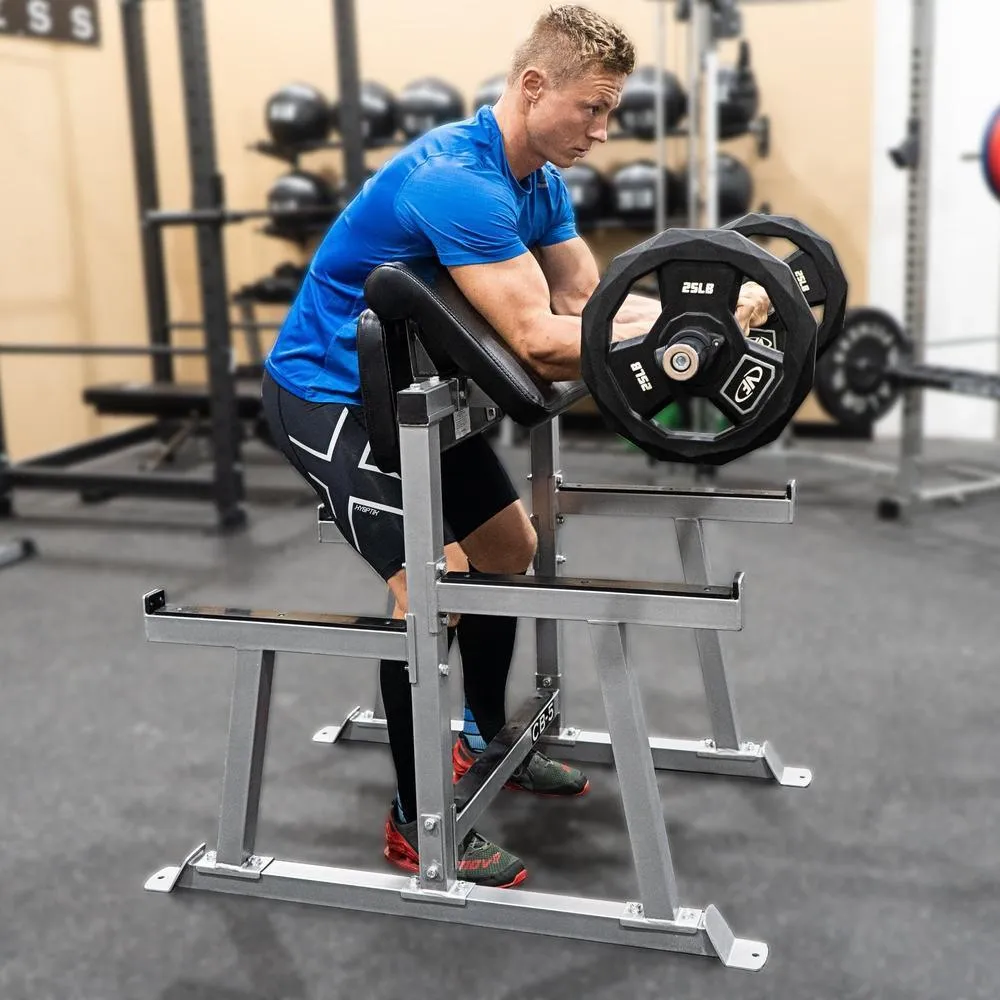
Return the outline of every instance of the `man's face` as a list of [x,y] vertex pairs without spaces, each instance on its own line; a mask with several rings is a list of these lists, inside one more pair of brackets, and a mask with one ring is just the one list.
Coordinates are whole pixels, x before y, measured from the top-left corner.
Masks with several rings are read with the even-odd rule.
[[625,76],[596,69],[555,89],[546,78],[538,90],[538,98],[530,107],[526,123],[528,139],[535,152],[558,167],[567,167],[579,161],[590,149],[594,142],[606,142],[609,114],[618,105]]

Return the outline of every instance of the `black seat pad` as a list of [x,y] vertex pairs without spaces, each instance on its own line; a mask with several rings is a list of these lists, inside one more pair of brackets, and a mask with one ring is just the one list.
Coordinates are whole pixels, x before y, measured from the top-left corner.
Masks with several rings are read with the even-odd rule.
[[399,435],[396,409],[396,394],[413,381],[405,329],[396,323],[385,330],[377,317],[371,310],[365,310],[357,321],[357,350],[363,405],[372,461],[383,472],[400,472]]

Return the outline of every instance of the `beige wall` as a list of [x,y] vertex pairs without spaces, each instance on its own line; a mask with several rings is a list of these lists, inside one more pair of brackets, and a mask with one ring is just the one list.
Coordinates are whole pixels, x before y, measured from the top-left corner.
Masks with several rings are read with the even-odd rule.
[[[146,335],[118,9],[116,0],[102,0],[103,42],[100,50],[0,38],[0,177],[0,219],[0,339],[6,342],[142,343]],[[751,165],[757,185],[755,202],[769,201],[776,212],[797,215],[834,241],[852,283],[852,301],[864,301],[868,235],[873,31],[871,0],[838,0],[834,3],[747,5],[745,16],[766,112],[772,119],[773,151],[770,160],[756,161],[750,140],[727,146]],[[263,108],[268,94],[287,81],[306,80],[335,93],[331,0],[206,0],[219,160],[231,207],[259,206],[283,164],[247,151],[246,144],[263,136]],[[509,54],[546,2],[513,0],[493,6],[448,0],[363,0],[357,2],[362,74],[398,89],[414,78],[433,73],[454,82],[469,97],[483,78],[505,69]],[[78,401],[85,384],[148,376],[144,360],[5,357],[0,359],[5,424],[12,458],[67,444],[117,426],[94,415]],[[173,5],[166,0],[147,0],[147,24],[163,206],[185,207],[189,192]],[[263,237],[249,223],[226,230],[230,287],[255,279],[284,259],[301,259],[293,246]],[[197,319],[199,308],[193,240],[188,231],[170,229],[166,239],[173,318]],[[646,0],[594,4],[613,13],[637,41],[640,62],[653,62],[653,6]],[[647,143],[610,143],[592,156],[601,169],[652,152]],[[668,17],[670,65],[683,72],[683,35]],[[641,235],[624,233],[594,242],[601,257]],[[305,159],[311,169],[338,169],[337,154],[329,151]],[[182,376],[199,377],[198,363],[187,360],[177,366]],[[197,343],[200,335],[188,332],[178,343]]]

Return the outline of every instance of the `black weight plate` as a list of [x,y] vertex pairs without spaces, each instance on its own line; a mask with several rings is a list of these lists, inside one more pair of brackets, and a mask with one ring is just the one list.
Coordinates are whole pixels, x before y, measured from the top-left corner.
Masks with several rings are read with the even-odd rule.
[[848,285],[846,276],[831,243],[795,218],[783,216],[770,216],[757,213],[752,213],[727,224],[725,228],[732,229],[749,237],[774,237],[786,239],[798,248],[785,260],[792,269],[809,306],[823,306],[823,318],[820,324],[817,345],[817,357],[822,356],[837,337],[842,328],[847,305]]
[[657,269],[657,282],[663,316],[671,317],[687,312],[707,313],[728,324],[732,323],[741,285],[741,277],[738,271],[728,263],[691,261],[672,261]]
[[847,311],[843,331],[817,365],[815,384],[816,395],[824,409],[847,429],[864,430],[887,413],[896,402],[900,390],[886,374],[909,349],[910,343],[903,329],[889,313],[875,308],[860,308]]
[[674,382],[667,378],[662,369],[655,361],[645,336],[613,344],[608,353],[607,364],[622,394],[630,407],[644,419],[650,419],[673,400]]
[[820,273],[811,257],[803,250],[796,250],[785,259],[797,280],[808,304],[812,307],[822,306],[826,300],[827,292]]
[[744,343],[746,352],[733,367],[729,376],[719,390],[711,396],[711,400],[734,425],[742,425],[750,422],[765,403],[774,385],[781,379],[783,373],[782,354],[747,339]]
[[768,317],[766,321],[766,326],[758,328],[751,328],[746,335],[747,339],[766,347],[783,353],[788,339],[788,332],[780,317],[775,313]]
[[[615,258],[584,309],[581,365],[584,378],[598,407],[612,428],[660,460],[720,465],[739,457],[777,437],[810,390],[815,360],[817,324],[788,266],[737,232],[724,230],[704,231],[676,229],[665,231]],[[778,370],[769,394],[742,423],[716,434],[688,434],[672,431],[642,416],[629,404],[607,362],[613,319],[634,283],[673,262],[697,265],[722,264],[765,288],[788,334],[784,356],[745,342],[732,314],[725,315],[726,342],[731,340],[736,357],[757,351],[776,360]],[[721,366],[720,381],[696,393],[708,397],[735,373],[733,365]],[[669,286],[673,272],[662,271],[660,285],[666,298],[675,294],[684,299],[684,293]],[[686,307],[681,315],[686,319],[697,305]],[[660,320],[678,319],[666,315]],[[726,304],[735,307],[735,298]]]

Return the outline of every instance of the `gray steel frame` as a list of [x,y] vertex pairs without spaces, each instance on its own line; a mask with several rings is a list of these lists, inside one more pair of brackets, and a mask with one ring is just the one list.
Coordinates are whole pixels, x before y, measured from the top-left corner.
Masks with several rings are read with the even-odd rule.
[[[409,608],[405,621],[241,609],[170,607],[162,590],[143,598],[147,639],[235,648],[236,664],[218,839],[213,851],[200,844],[179,866],[168,866],[150,877],[145,888],[165,893],[182,886],[718,957],[727,966],[756,971],[767,961],[767,944],[736,937],[715,905],[694,909],[680,906],[655,771],[666,768],[770,778],[797,788],[810,783],[807,769],[785,767],[772,747],[741,740],[716,631],[742,629],[741,575],[728,587],[710,586],[702,523],[706,519],[791,523],[795,504],[794,483],[781,492],[686,491],[659,488],[565,485],[558,469],[558,431],[555,421],[531,432],[533,519],[540,536],[534,577],[470,577],[445,572],[440,491],[441,427],[456,417],[459,394],[453,380],[430,379],[400,393],[400,441]],[[414,877],[291,862],[257,854],[255,842],[274,661],[277,650],[407,660],[412,685],[421,871]],[[572,759],[616,764],[639,887],[639,900],[619,901],[477,886],[457,880],[456,847],[517,765],[541,739]],[[456,723],[448,713],[447,614],[475,610],[536,619],[538,664],[536,690],[461,782],[452,784],[450,750]],[[675,518],[686,583],[672,586],[627,580],[601,581],[559,577],[558,531],[567,514]],[[638,685],[628,659],[626,625],[638,622],[699,630],[698,648],[711,711],[713,737],[702,741],[650,739]],[[564,703],[557,621],[567,618],[588,621],[608,720],[608,733],[586,733],[559,725]],[[324,741],[347,739],[385,742],[385,722],[356,711]]]
[[[78,464],[111,455],[162,435],[162,420],[11,464],[6,452],[0,399],[0,518],[12,514],[14,488],[80,491],[103,499],[117,494],[213,501],[221,529],[237,529],[245,523],[243,470],[240,456],[242,429],[236,406],[221,229],[217,224],[199,223],[197,236],[206,348],[179,348],[170,345],[167,288],[160,231],[143,223],[141,239],[149,345],[46,345],[12,344],[0,346],[0,354],[150,355],[154,380],[171,382],[173,355],[203,354],[208,362],[213,463],[210,475],[196,477],[78,468]],[[217,174],[202,0],[175,0],[176,6],[194,207],[218,209],[222,204],[221,178]],[[158,210],[158,189],[142,0],[121,0],[123,43],[139,217]]]
[[[241,504],[245,494],[241,450],[241,427],[237,413],[234,381],[231,373],[232,352],[226,272],[222,228],[217,222],[196,223],[196,236],[202,311],[208,354],[208,378],[210,393],[209,423],[211,432],[215,499],[221,525],[234,528],[245,523],[246,516]],[[203,0],[176,0],[177,21],[193,209],[198,210],[223,208],[224,204],[222,176],[218,173]]]
[[[933,463],[924,457],[924,387],[912,386],[902,391],[903,409],[898,461],[886,462],[795,446],[790,430],[775,447],[758,454],[812,461],[866,471],[891,481],[877,505],[880,516],[891,518],[906,517],[916,506],[948,500],[959,501],[970,496],[1000,490],[1000,474],[994,469]],[[931,169],[935,0],[913,0],[910,72],[910,102],[907,135],[916,140],[915,161],[908,169],[905,251],[905,328],[913,343],[913,362],[922,364],[926,342],[926,315]],[[952,478],[949,482],[926,486],[925,475],[932,471]]]
[[[923,362],[926,339],[926,309],[929,245],[929,219],[931,172],[935,0],[913,0],[913,17],[910,70],[910,132],[917,140],[916,164],[910,168],[907,196],[905,327],[914,345],[913,361]],[[924,414],[924,389],[915,387],[904,390],[899,460],[892,489],[878,504],[882,516],[904,517],[917,505],[951,499],[960,500],[967,496],[1000,490],[1000,477],[995,470],[977,469],[945,470],[959,477],[961,481],[932,486],[924,485],[923,473],[927,464],[923,456]]]

